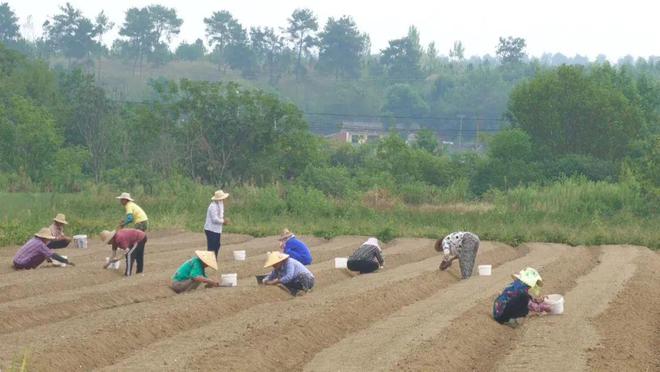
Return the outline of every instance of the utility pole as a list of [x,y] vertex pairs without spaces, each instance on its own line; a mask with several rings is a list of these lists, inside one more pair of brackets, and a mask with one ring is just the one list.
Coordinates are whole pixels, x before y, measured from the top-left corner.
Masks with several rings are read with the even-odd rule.
[[463,124],[463,120],[465,117],[465,115],[463,114],[458,114],[457,117],[460,120],[459,125],[459,149],[463,148],[462,147],[462,138]]

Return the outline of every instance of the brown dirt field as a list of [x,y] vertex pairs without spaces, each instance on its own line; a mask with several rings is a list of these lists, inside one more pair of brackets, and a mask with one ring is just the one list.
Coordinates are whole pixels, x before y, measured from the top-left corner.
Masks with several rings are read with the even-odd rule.
[[[150,233],[146,249],[145,274],[123,279],[121,272],[100,269],[110,250],[93,239],[88,250],[62,249],[77,266],[16,272],[7,264],[0,267],[0,371],[8,368],[12,361],[28,354],[30,371],[75,370],[139,371],[222,370],[434,370],[516,370],[533,366],[542,370],[645,371],[660,370],[658,352],[660,344],[660,255],[640,247],[622,246],[580,247],[535,243],[513,248],[501,243],[483,242],[476,262],[493,264],[493,276],[459,280],[457,264],[444,273],[437,270],[440,259],[430,239],[399,239],[384,245],[385,268],[378,273],[358,276],[333,268],[333,257],[349,256],[366,237],[340,237],[328,240],[303,236],[316,260],[310,267],[318,280],[313,292],[295,299],[278,288],[257,286],[253,275],[266,272],[262,267],[266,252],[277,248],[276,237],[257,238],[224,234],[219,273],[237,272],[240,286],[233,288],[203,289],[177,296],[167,286],[171,274],[196,249],[205,249],[204,235],[178,231]],[[496,324],[490,317],[492,301],[514,272],[528,265],[538,267],[546,282],[544,293],[563,293],[566,299],[565,314],[530,319],[516,330]],[[243,262],[232,261],[232,250],[245,249],[249,258]],[[15,248],[0,249],[0,261],[11,262]]]

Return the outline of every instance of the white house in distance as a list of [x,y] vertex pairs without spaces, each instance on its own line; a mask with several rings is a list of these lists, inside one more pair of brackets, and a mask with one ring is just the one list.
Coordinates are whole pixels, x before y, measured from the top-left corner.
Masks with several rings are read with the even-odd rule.
[[[340,131],[326,136],[326,138],[345,143],[362,144],[376,141],[384,137],[389,133],[389,129],[384,123],[379,122],[343,121],[340,126]],[[410,143],[416,141],[416,133],[422,129],[418,124],[411,124],[397,123],[393,125],[395,130],[406,139],[406,142]]]

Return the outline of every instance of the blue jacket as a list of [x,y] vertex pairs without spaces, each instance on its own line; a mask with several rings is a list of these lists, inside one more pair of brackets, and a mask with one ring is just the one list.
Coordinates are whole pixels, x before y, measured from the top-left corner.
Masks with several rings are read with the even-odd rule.
[[312,257],[310,252],[307,246],[303,242],[299,240],[294,236],[287,240],[284,246],[283,252],[291,257],[295,259],[304,265],[310,265],[312,262]]

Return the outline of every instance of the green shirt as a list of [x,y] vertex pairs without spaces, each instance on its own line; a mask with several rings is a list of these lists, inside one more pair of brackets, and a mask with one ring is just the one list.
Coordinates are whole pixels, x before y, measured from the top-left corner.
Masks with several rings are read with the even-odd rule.
[[173,276],[172,279],[175,281],[182,281],[202,276],[202,277],[206,277],[203,264],[201,260],[197,257],[193,257],[181,265]]

